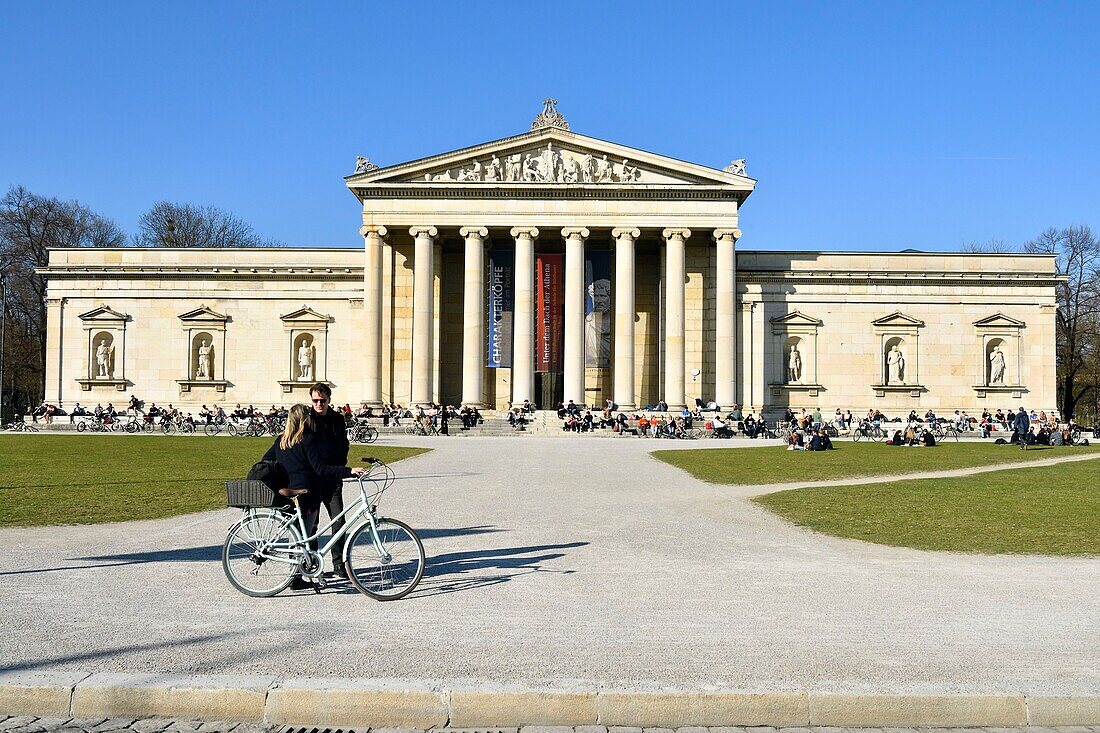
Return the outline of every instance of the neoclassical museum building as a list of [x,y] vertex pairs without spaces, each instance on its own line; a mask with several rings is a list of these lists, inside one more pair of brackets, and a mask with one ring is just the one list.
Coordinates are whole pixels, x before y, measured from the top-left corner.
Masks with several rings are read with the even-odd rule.
[[362,249],[58,249],[40,272],[48,278],[47,400],[70,405],[125,402],[129,395],[178,406],[291,403],[305,400],[308,385],[321,380],[333,386],[337,403],[475,403],[497,409],[528,400],[545,408],[562,401],[644,407],[664,398],[672,407],[701,400],[774,412],[790,406],[897,412],[1055,405],[1055,260],[1049,256],[904,252],[739,251],[741,210],[757,185],[740,160],[721,170],[576,134],[548,99],[529,132],[382,168],[361,157],[345,184],[361,205]]

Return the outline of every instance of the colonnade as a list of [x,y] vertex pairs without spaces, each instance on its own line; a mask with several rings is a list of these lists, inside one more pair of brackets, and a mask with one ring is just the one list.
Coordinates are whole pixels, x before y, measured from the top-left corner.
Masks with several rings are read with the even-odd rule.
[[[479,405],[483,403],[486,341],[486,279],[484,246],[489,230],[481,225],[460,228],[464,244],[462,375],[462,403]],[[535,401],[535,245],[540,229],[521,225],[509,231],[515,243],[511,402]],[[685,310],[686,242],[693,234],[688,228],[669,228],[662,231],[664,243],[664,358],[662,393],[671,410],[685,405]],[[641,233],[638,227],[612,229],[615,254],[613,373],[613,399],[623,409],[635,409],[635,315],[635,244]],[[434,341],[434,244],[440,233],[435,226],[413,226],[408,230],[414,240],[411,402],[427,404],[433,399]],[[565,243],[564,400],[585,404],[585,345],[584,341],[585,245],[591,231],[584,227],[565,227],[560,232]],[[715,400],[725,408],[735,402],[736,348],[735,294],[736,288],[735,245],[740,229],[715,229],[711,235],[716,248],[715,329]],[[377,405],[382,403],[382,244],[389,231],[384,225],[363,226],[366,252],[364,283],[366,318],[364,382],[366,402]]]

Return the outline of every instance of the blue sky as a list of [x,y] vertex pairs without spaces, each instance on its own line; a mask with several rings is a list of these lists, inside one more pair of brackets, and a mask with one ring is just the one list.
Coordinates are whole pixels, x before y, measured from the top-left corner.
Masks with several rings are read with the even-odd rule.
[[358,208],[342,182],[358,155],[391,164],[525,131],[546,96],[555,96],[574,131],[716,167],[743,156],[759,185],[742,210],[743,247],[765,249],[952,250],[967,242],[999,239],[1018,244],[1047,227],[1100,221],[1100,3],[877,3],[243,3],[3,2],[0,29],[0,187],[20,183],[39,193],[80,200],[133,232],[140,214],[158,199],[220,206],[250,221],[262,235],[300,246],[360,246]]

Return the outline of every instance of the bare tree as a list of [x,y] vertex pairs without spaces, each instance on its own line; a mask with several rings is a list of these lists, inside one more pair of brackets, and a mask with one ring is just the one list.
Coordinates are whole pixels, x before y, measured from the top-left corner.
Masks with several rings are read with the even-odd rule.
[[35,269],[48,265],[50,247],[109,247],[126,245],[126,236],[114,221],[97,214],[78,202],[37,195],[20,186],[12,186],[0,201],[0,266],[7,266],[8,338],[6,351],[21,353],[22,359],[5,361],[9,368],[17,370],[14,379],[9,381],[14,392],[23,399],[38,399],[43,394],[46,334],[45,279],[35,273]]
[[138,232],[134,237],[134,244],[138,246],[161,247],[245,247],[278,246],[278,242],[264,240],[247,222],[225,211],[213,206],[205,207],[159,201],[140,218]]
[[1066,275],[1066,280],[1057,285],[1057,361],[1061,411],[1064,417],[1073,417],[1079,401],[1096,388],[1095,380],[1088,378],[1096,373],[1100,349],[1100,241],[1087,226],[1081,225],[1059,230],[1052,227],[1024,245],[1026,252],[1056,254],[1059,273]]
[[1009,253],[1015,251],[1014,247],[999,239],[991,239],[984,241],[974,241],[963,244],[960,251],[971,253]]

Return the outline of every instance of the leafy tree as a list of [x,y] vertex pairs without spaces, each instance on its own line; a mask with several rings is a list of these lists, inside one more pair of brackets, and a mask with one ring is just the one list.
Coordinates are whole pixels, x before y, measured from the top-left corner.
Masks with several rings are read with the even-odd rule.
[[35,273],[35,269],[48,265],[49,249],[59,247],[112,247],[126,245],[126,236],[114,221],[95,213],[78,202],[37,195],[20,186],[12,186],[0,201],[0,267],[6,271],[7,307],[7,334],[5,356],[5,407],[16,400],[21,408],[43,395],[46,334],[45,278]]
[[1049,228],[1023,246],[1026,252],[1056,255],[1059,272],[1067,278],[1057,286],[1057,357],[1060,410],[1064,417],[1074,417],[1077,406],[1089,392],[1097,390],[1097,376],[1100,358],[1100,241],[1087,225],[1079,225],[1061,229]]
[[134,245],[152,247],[244,247],[277,246],[277,242],[264,240],[247,222],[225,211],[213,206],[200,206],[159,201],[140,218],[138,232],[133,239]]

